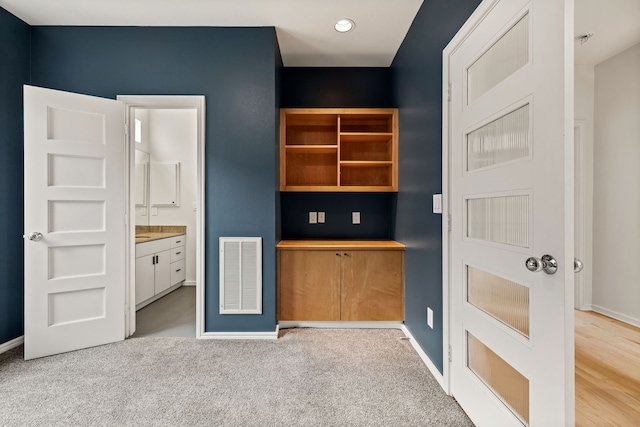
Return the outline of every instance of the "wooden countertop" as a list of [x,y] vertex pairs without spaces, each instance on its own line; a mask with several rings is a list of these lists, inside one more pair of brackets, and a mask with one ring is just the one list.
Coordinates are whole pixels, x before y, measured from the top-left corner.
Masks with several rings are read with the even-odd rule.
[[141,243],[173,237],[183,235],[186,233],[176,232],[145,232],[136,234],[135,242],[136,244]]
[[319,239],[317,240],[281,240],[276,246],[278,250],[314,249],[319,250],[351,249],[356,250],[405,250],[405,245],[396,241],[390,240],[325,240]]

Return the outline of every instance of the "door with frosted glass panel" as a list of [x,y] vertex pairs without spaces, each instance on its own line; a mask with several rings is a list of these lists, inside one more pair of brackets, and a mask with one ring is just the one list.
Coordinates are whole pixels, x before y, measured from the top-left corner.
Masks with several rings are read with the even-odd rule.
[[[449,207],[452,217],[450,266],[451,336],[452,355],[450,369],[451,392],[476,424],[491,426],[510,425],[543,426],[573,424],[573,336],[571,280],[572,270],[568,267],[574,238],[566,224],[572,214],[572,185],[572,170],[565,176],[565,158],[572,159],[572,145],[566,143],[565,116],[571,114],[567,89],[569,71],[565,65],[565,40],[565,3],[557,0],[503,0],[484,2],[471,19],[477,23],[463,29],[467,36],[455,39],[444,53],[448,65],[451,100],[448,106],[449,121],[450,179]],[[559,267],[553,273],[550,262],[543,263],[542,255],[551,255]]]

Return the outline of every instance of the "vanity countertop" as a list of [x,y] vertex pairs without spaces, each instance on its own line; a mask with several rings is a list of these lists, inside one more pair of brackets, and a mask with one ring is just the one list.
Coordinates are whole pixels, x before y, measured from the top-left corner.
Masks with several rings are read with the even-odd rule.
[[186,233],[174,232],[148,232],[136,234],[135,242],[136,244],[141,243],[167,238],[183,235]]
[[136,233],[135,244],[143,243],[156,240],[178,236],[186,234],[186,226],[168,226],[156,225],[150,226],[142,225],[136,225]]

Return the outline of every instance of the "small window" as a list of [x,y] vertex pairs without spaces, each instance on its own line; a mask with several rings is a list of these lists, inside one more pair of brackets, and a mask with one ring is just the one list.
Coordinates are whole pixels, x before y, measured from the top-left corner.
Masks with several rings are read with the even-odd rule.
[[139,119],[135,119],[134,139],[136,143],[142,143],[142,128],[141,130],[142,125],[141,121]]

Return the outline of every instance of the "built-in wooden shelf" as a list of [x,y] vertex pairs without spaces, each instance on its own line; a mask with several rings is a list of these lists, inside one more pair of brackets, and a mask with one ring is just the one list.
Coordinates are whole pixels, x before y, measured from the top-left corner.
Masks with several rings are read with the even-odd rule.
[[305,153],[303,152],[320,154],[335,153],[337,152],[338,146],[336,145],[294,145],[292,146],[286,146],[286,151],[294,153]]
[[281,191],[362,191],[391,192],[397,191],[397,157],[398,147],[397,136],[398,122],[396,109],[282,109],[281,117]]

